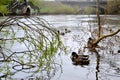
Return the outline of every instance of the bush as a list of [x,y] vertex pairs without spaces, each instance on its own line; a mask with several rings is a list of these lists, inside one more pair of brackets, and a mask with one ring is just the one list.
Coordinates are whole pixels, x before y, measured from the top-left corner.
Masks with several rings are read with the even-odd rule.
[[48,13],[53,14],[60,14],[58,13],[63,14],[70,14],[71,13],[72,14],[77,13],[78,10],[75,10],[78,8],[74,7],[72,7],[62,4],[60,4],[56,6],[42,6],[42,8],[40,10],[41,13],[46,13],[50,14]]
[[8,5],[8,3],[9,5],[12,0],[0,0],[0,12],[3,16],[4,15],[8,14],[9,10],[6,8]]
[[79,12],[82,14],[95,14],[96,12],[96,8],[90,7],[86,7],[84,8]]
[[0,12],[3,16],[7,14],[8,14],[9,10],[5,7],[8,7],[5,5],[0,5]]
[[120,13],[120,0],[108,0],[107,3],[107,7],[106,7],[108,15],[109,14],[113,14]]

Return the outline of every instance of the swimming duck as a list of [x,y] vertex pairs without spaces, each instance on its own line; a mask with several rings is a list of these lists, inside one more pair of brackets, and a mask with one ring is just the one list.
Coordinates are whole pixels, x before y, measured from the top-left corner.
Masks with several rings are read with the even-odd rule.
[[88,65],[89,63],[89,55],[79,55],[75,52],[72,52],[71,57],[71,61],[72,59],[73,64],[78,65],[78,64],[83,65]]
[[70,33],[71,31],[65,28],[63,32],[62,32],[59,30],[57,31],[59,35],[65,35],[66,33]]
[[118,50],[118,53],[120,53],[120,50]]
[[65,28],[65,33],[70,33],[71,31]]
[[59,30],[57,31],[59,35],[65,35],[65,33],[64,32],[60,32]]

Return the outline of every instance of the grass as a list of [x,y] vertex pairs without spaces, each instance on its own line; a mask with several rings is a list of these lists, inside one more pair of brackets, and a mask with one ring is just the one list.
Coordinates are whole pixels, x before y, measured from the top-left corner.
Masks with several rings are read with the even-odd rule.
[[8,14],[9,11],[8,10],[6,7],[8,6],[4,5],[0,5],[0,12],[3,16],[7,14]]
[[61,6],[63,7],[45,7],[40,10],[41,13],[56,14],[71,14],[69,13],[74,14],[76,13],[74,9],[66,6]]

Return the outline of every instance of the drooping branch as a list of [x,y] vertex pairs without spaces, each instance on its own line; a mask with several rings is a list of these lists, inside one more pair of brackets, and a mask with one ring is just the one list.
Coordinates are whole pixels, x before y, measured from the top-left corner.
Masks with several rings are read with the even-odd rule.
[[103,39],[114,35],[120,32],[120,27],[117,31],[107,35],[102,36],[95,41],[94,40],[93,44],[97,44]]
[[[28,17],[28,18],[20,16],[14,17],[15,16],[7,18],[5,21],[4,21],[0,23],[0,36],[1,36],[0,40],[1,44],[0,43],[0,48],[2,52],[2,58],[0,61],[2,63],[6,62],[9,64],[0,65],[1,66],[0,69],[1,69],[0,73],[4,73],[4,71],[8,70],[9,72],[2,76],[0,74],[0,77],[6,77],[9,75],[11,75],[11,69],[14,69],[15,71],[15,73],[19,71],[22,71],[26,69],[31,69],[31,74],[35,74],[32,72],[39,72],[41,73],[43,71],[47,73],[48,66],[49,68],[50,69],[55,69],[56,67],[57,66],[53,64],[56,64],[54,57],[55,53],[57,53],[57,49],[58,51],[61,45],[62,44],[59,36],[56,30],[51,26],[50,25],[47,21],[41,18],[37,17]],[[16,69],[19,67],[21,67],[20,69]],[[32,69],[32,68],[36,67],[36,69]],[[9,42],[9,44],[11,45],[7,46]],[[9,66],[9,71],[8,69]],[[53,73],[55,72],[54,70]],[[12,64],[14,65],[11,65]],[[4,67],[5,66],[7,67]]]

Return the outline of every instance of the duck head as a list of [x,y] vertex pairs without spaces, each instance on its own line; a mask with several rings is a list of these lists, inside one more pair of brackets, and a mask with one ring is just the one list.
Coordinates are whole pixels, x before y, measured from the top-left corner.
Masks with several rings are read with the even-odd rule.
[[71,59],[73,62],[77,62],[76,61],[78,58],[79,57],[77,53],[76,52],[72,52]]

